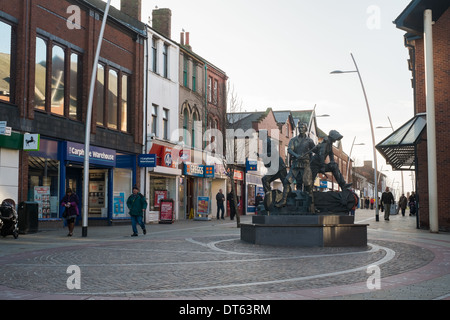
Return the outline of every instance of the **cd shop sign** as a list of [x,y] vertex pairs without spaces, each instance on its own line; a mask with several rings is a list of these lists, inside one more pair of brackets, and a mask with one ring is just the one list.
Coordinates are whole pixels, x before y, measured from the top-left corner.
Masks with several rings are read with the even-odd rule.
[[[89,155],[89,163],[94,164],[115,167],[116,163],[116,151],[114,150],[98,147],[90,146]],[[72,142],[66,142],[66,160],[80,162],[84,162],[84,154],[85,152],[83,144],[76,143]]]

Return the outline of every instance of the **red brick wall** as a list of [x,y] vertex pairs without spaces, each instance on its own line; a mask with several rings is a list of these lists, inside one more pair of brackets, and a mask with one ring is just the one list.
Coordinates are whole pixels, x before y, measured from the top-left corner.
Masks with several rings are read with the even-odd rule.
[[[450,55],[450,9],[448,9],[433,26],[435,89],[435,96],[437,152],[438,192],[439,227],[446,230],[450,230],[450,195],[447,191],[448,180],[450,182],[450,171],[446,169],[450,166]],[[428,168],[426,142],[422,142],[419,147],[418,154],[418,192],[420,199],[420,220],[421,226],[429,227],[428,196]],[[416,93],[417,104],[416,113],[426,112],[425,77],[424,54],[424,44],[423,39],[415,40],[416,54],[416,84],[417,88]]]

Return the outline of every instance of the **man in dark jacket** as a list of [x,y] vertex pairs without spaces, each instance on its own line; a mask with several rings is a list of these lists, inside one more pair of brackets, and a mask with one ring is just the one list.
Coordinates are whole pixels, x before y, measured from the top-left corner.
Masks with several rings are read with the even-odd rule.
[[381,201],[384,206],[385,211],[384,218],[387,221],[389,221],[390,212],[391,204],[394,204],[395,201],[394,200],[393,194],[390,192],[388,187],[386,187],[386,191],[382,193]]
[[217,219],[219,219],[220,217],[219,212],[220,214],[220,210],[222,211],[221,214],[221,219],[224,219],[224,203],[225,197],[223,193],[222,189],[219,189],[219,191],[216,196],[217,206]]
[[144,214],[147,207],[147,202],[144,196],[139,192],[139,189],[136,185],[133,189],[132,193],[127,200],[127,206],[130,211],[129,212],[131,218],[133,234],[131,236],[138,236],[137,229],[137,224],[139,224],[142,229],[144,236],[146,233],[146,228],[144,223],[142,219]]

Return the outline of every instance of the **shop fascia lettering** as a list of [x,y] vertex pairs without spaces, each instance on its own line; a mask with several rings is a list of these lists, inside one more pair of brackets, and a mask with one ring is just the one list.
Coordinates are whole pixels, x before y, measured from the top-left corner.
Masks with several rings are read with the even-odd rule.
[[[92,146],[90,147],[89,156],[90,160],[95,163],[107,165],[115,166],[116,158],[116,154],[115,150],[113,150]],[[84,155],[85,154],[84,145],[76,143],[71,142],[67,142],[67,160],[71,160],[81,162],[79,161],[83,161]]]

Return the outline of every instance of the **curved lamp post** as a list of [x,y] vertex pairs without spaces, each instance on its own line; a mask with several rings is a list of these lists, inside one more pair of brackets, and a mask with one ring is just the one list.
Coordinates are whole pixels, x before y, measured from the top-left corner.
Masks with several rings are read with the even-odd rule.
[[373,148],[374,168],[374,194],[376,210],[376,221],[379,221],[378,197],[377,172],[377,161],[375,144],[375,140],[373,124],[369,105],[368,100],[363,81],[356,62],[352,53],[350,53],[352,59],[355,66],[356,70],[352,71],[339,71],[341,70],[332,71],[331,74],[357,73],[360,81],[364,96],[368,113],[371,131]]

